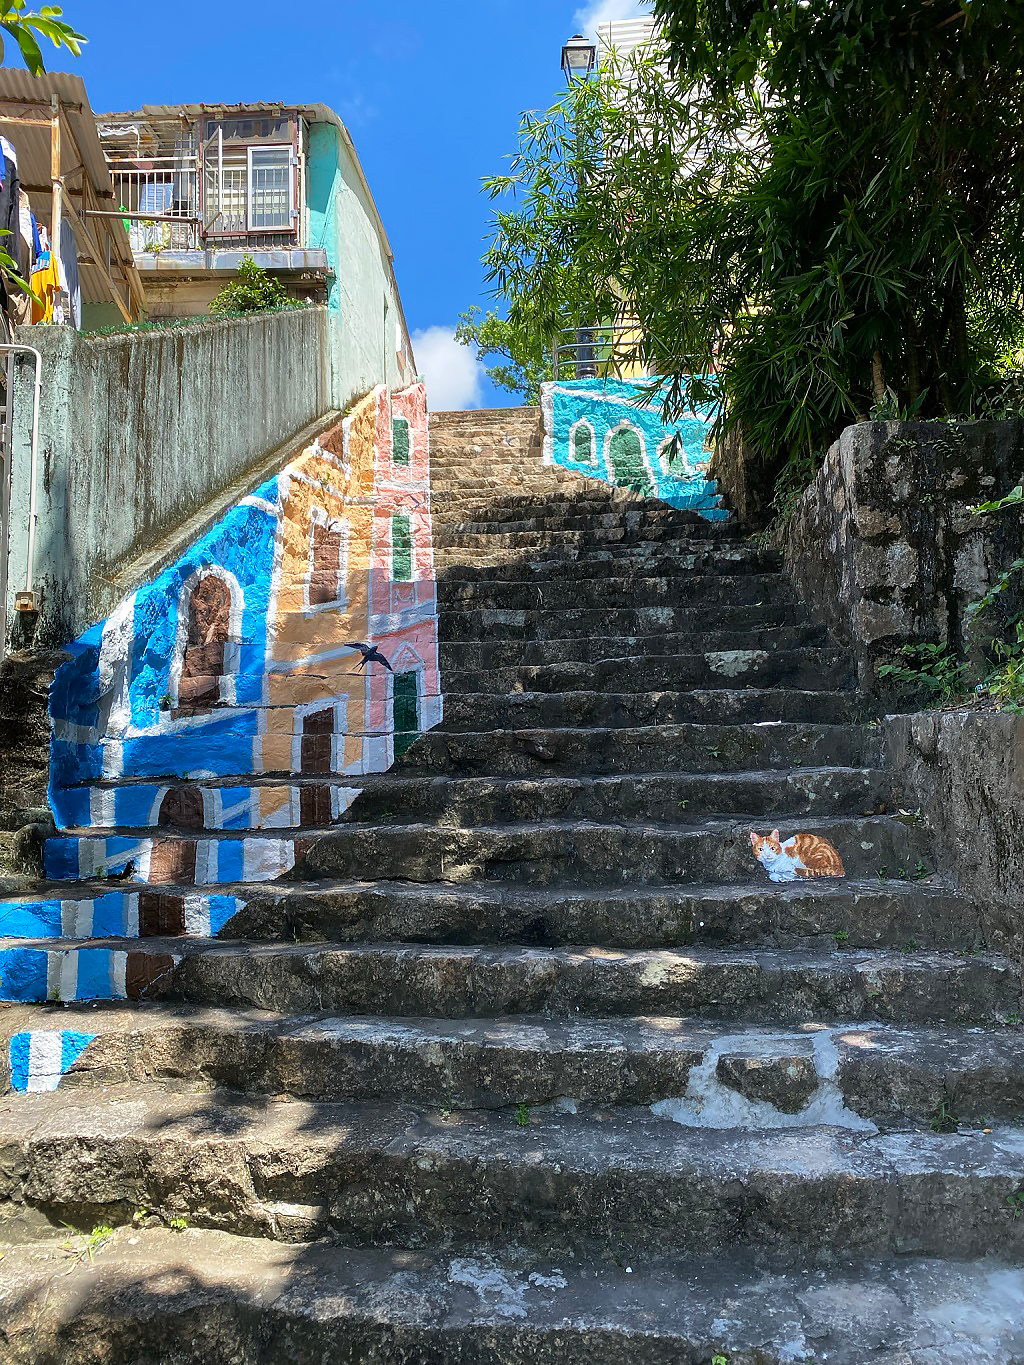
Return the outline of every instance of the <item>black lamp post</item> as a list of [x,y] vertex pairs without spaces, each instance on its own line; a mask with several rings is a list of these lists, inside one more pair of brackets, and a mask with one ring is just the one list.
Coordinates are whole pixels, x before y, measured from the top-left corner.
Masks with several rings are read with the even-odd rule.
[[[589,42],[582,34],[575,34],[563,45],[561,65],[569,86],[586,83],[594,72],[597,56],[596,44]],[[577,332],[577,353],[576,376],[581,379],[596,378],[592,329],[580,328]],[[581,164],[581,149],[578,141],[577,162]],[[579,191],[579,178],[577,184],[577,195]]]

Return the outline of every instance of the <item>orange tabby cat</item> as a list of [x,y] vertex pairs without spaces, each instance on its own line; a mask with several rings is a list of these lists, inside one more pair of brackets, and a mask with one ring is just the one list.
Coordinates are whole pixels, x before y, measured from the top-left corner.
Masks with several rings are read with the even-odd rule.
[[769,835],[761,837],[751,830],[750,837],[755,858],[765,867],[771,880],[775,882],[787,882],[805,878],[845,876],[845,869],[839,853],[827,839],[815,834],[799,833],[782,842],[779,829],[775,828]]

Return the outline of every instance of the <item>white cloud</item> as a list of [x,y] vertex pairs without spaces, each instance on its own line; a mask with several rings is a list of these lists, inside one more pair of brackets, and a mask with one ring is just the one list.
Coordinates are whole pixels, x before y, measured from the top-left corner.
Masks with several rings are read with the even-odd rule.
[[485,371],[471,349],[456,342],[453,327],[433,326],[413,332],[411,339],[418,371],[426,384],[428,408],[433,411],[465,410],[479,407],[482,399],[482,383]]
[[576,10],[575,20],[581,32],[592,38],[596,38],[598,25],[610,22],[650,17],[650,0],[594,0],[589,4]]

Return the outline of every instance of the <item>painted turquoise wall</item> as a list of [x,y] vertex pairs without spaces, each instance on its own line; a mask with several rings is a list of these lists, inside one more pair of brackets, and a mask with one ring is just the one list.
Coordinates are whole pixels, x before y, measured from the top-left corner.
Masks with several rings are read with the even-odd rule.
[[[396,388],[409,384],[415,377],[390,260],[377,227],[376,211],[365,187],[350,144],[335,124],[317,123],[310,126],[307,168],[307,208],[310,247],[325,250],[333,276],[328,292],[331,338],[330,347],[335,405],[342,408],[380,383]],[[401,335],[409,361],[403,366],[399,357]]]

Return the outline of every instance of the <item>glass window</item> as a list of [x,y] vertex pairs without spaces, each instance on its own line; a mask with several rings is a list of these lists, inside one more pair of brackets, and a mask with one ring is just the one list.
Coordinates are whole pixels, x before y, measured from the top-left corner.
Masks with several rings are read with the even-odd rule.
[[291,147],[273,147],[267,148],[249,147],[250,173],[250,201],[249,226],[252,231],[288,228],[292,225]]

